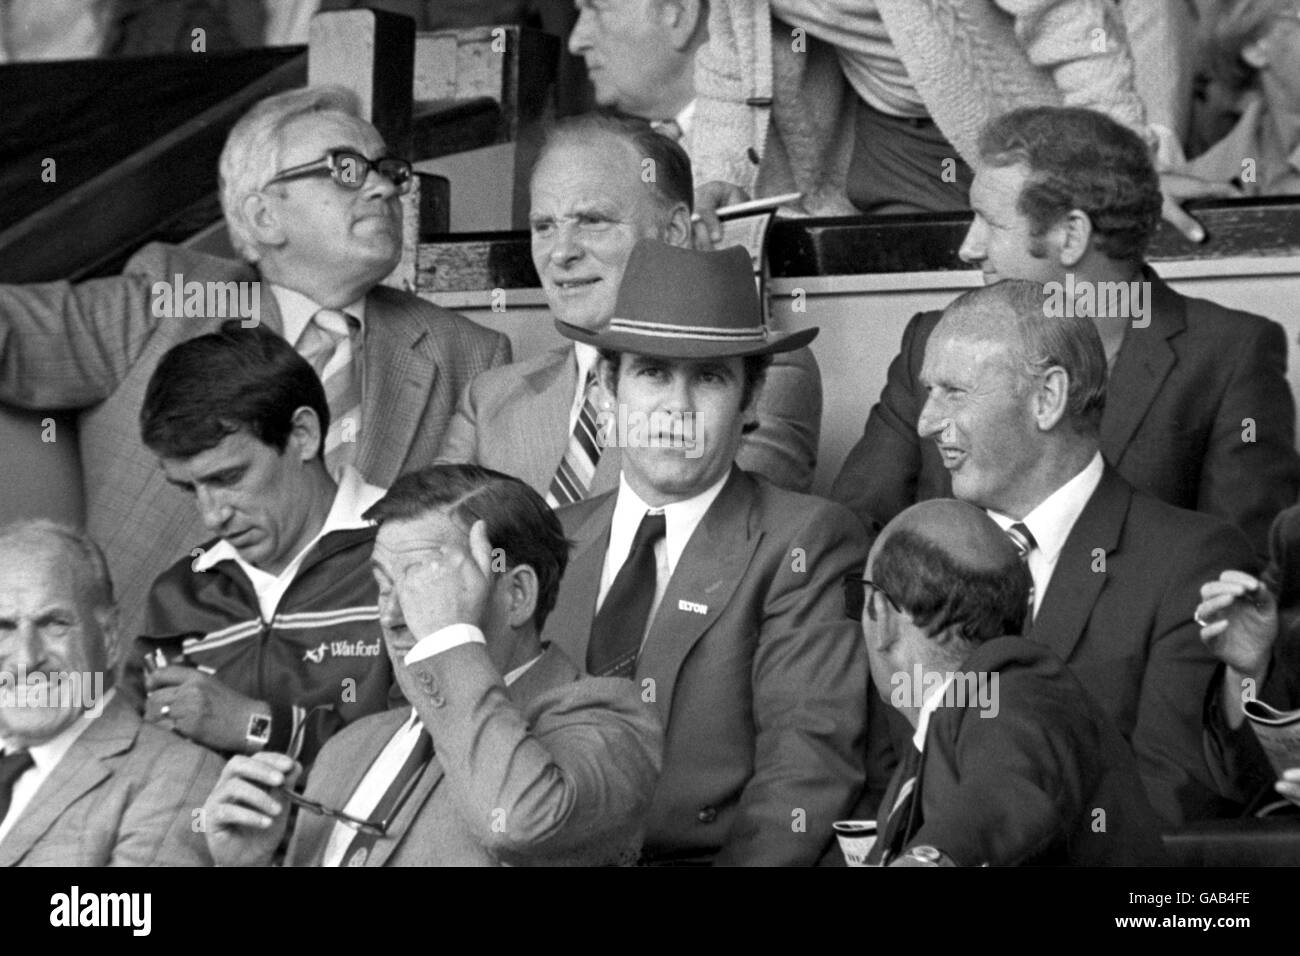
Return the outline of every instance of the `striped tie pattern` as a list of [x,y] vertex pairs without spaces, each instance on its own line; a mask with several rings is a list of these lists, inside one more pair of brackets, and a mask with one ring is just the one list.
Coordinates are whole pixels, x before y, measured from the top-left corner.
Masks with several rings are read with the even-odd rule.
[[336,476],[342,467],[355,461],[361,425],[362,393],[359,377],[360,365],[354,358],[354,346],[359,344],[359,323],[353,316],[337,310],[321,309],[312,318],[304,330],[299,351],[316,371],[322,382],[330,411],[331,422],[325,440],[325,460],[327,471]]
[[[1030,553],[1037,548],[1037,542],[1027,526],[1022,522],[1016,522],[1004,530],[1019,554],[1022,562],[1027,566]],[[1035,589],[1031,575],[1028,599],[1028,607],[1026,617],[1026,625],[1032,622],[1034,617],[1035,597]]]
[[554,508],[583,500],[588,492],[601,455],[601,445],[598,438],[597,417],[595,404],[596,380],[594,375],[588,374],[584,389],[584,398],[564,455],[552,480],[546,499],[548,504]]

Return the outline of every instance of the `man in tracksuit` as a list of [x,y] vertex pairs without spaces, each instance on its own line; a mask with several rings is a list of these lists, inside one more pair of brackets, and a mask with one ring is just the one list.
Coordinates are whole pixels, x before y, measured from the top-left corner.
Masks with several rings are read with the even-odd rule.
[[378,623],[377,588],[369,563],[376,530],[360,516],[384,494],[346,463],[331,477],[322,452],[331,414],[326,388],[311,365],[280,337],[261,327],[246,329],[233,319],[218,332],[187,340],[164,355],[150,380],[141,413],[142,440],[157,456],[168,481],[193,495],[205,525],[217,538],[196,547],[156,579],[149,596],[144,635],[137,642],[136,663],[145,671],[145,718],[220,752],[248,754],[265,749],[287,752],[308,764],[327,738],[346,723],[387,708],[394,681]]

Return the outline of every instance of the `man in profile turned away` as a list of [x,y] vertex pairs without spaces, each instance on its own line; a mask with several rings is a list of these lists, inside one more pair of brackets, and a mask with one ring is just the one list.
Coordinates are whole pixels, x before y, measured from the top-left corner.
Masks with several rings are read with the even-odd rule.
[[571,53],[584,59],[597,104],[648,120],[656,131],[684,145],[691,129],[696,99],[694,78],[696,51],[707,42],[708,0],[604,0],[598,3],[587,0],[578,3],[578,17],[567,42]]
[[1147,799],[1132,753],[1122,736],[1063,663],[1047,647],[1020,636],[1033,582],[1014,545],[991,518],[964,501],[936,500],[912,506],[889,523],[874,544],[863,579],[854,574],[845,581],[845,612],[863,625],[870,668],[877,691],[905,717],[915,733],[880,807],[880,834],[867,860],[878,865],[1130,865],[1164,863],[1158,820]]
[[221,330],[182,342],[164,355],[149,383],[140,417],[142,441],[157,457],[168,482],[189,494],[211,538],[188,552],[154,582],[134,664],[146,669],[146,718],[222,753],[249,753],[269,747],[309,763],[327,738],[343,725],[387,707],[394,680],[382,643],[376,585],[368,568],[376,530],[361,515],[384,494],[350,465],[342,466],[337,484],[325,468],[325,440],[331,420],[325,390],[311,366],[281,337],[263,327],[245,329],[232,319]]
[[[678,144],[655,133],[643,120],[588,114],[562,120],[550,133],[541,150],[530,181],[532,255],[550,310],[558,321],[597,332],[615,318],[615,302],[631,251],[639,240],[654,239],[679,247],[691,247],[693,191],[689,161]],[[476,463],[518,476],[558,507],[616,488],[623,449],[602,443],[596,420],[612,401],[599,386],[596,349],[582,341],[479,375],[465,393],[450,424],[439,456],[444,460]],[[738,464],[783,488],[805,492],[811,487],[817,459],[822,403],[820,371],[810,350],[802,348],[775,356],[738,453]]]
[[460,392],[479,371],[510,360],[509,339],[410,294],[381,284],[402,257],[402,195],[410,191],[410,162],[390,155],[377,129],[360,118],[357,96],[341,87],[319,86],[281,92],[258,103],[231,128],[218,164],[223,215],[239,262],[155,242],[129,259],[121,276],[71,283],[0,285],[0,403],[41,411],[76,410],[88,531],[103,548],[118,586],[124,633],[139,634],[148,586],[175,557],[204,534],[196,513],[182,495],[167,485],[150,452],[139,441],[137,421],[147,381],[164,352],[185,339],[217,330],[227,317],[270,327],[311,363],[326,386],[333,426],[325,441],[329,471],[351,462],[371,484],[385,488],[402,472],[433,461]]
[[[1174,292],[1143,260],[1160,214],[1162,193],[1146,147],[1136,134],[1099,113],[1079,108],[1038,107],[1013,110],[986,126],[980,140],[981,162],[970,193],[974,219],[959,252],[964,261],[983,270],[985,285],[1009,279],[1032,280],[1053,288],[1052,314],[1088,315],[1100,334],[1108,372],[1107,400],[1100,424],[1099,449],[1116,472],[1133,487],[1176,506],[1217,515],[1240,528],[1263,558],[1271,520],[1300,497],[1300,460],[1295,447],[1295,403],[1286,377],[1287,335],[1277,322]],[[953,494],[950,475],[935,447],[917,435],[916,425],[927,396],[919,376],[926,346],[942,313],[928,311],[910,320],[880,396],[832,488],[831,497],[848,505],[871,530],[916,501]]]
[[207,804],[208,844],[219,865],[266,865],[283,833],[290,801],[301,807],[286,862],[306,866],[601,864],[635,861],[661,760],[662,730],[656,715],[629,681],[587,677],[558,647],[539,641],[565,570],[568,546],[558,520],[540,496],[516,479],[476,466],[435,466],[402,476],[366,515],[380,524],[373,557],[387,649],[399,684],[412,708],[364,717],[328,742],[309,774],[304,797],[292,791],[301,767],[287,755],[267,752],[232,758]]
[[633,248],[609,326],[596,330],[557,321],[561,334],[599,349],[601,382],[619,406],[606,421],[609,441],[622,447],[618,488],[560,511],[566,535],[575,543],[571,565],[546,635],[594,674],[629,675],[663,718],[667,734],[662,775],[650,812],[643,858],[650,863],[812,865],[833,845],[832,825],[857,801],[865,776],[866,659],[858,628],[841,615],[840,580],[865,562],[864,532],[846,508],[780,488],[738,466],[744,423],[752,418],[771,355],[807,346],[817,329],[782,334],[764,326],[748,253],[738,246],[717,253],[681,248],[650,239]]
[[[1152,806],[1171,827],[1233,812],[1202,746],[1201,709],[1214,669],[1214,660],[1202,646],[1191,618],[1200,584],[1227,568],[1251,564],[1253,554],[1241,532],[1214,516],[1177,508],[1135,490],[1105,461],[1099,449],[1100,421],[1107,401],[1105,355],[1092,319],[1045,314],[1045,287],[1029,281],[1007,280],[964,294],[948,308],[928,340],[920,379],[929,393],[916,426],[921,439],[933,442],[951,477],[953,496],[987,510],[1023,553],[1033,580],[1032,606],[1027,617],[1026,636],[1045,645],[1063,660],[1132,746]],[[904,754],[906,739],[894,734],[894,752]]]
[[197,866],[211,863],[203,838],[194,825],[201,805],[217,782],[221,761],[212,753],[142,721],[113,685],[123,636],[105,558],[90,538],[68,527],[46,520],[26,520],[0,529],[0,670],[6,679],[0,686],[0,866]]

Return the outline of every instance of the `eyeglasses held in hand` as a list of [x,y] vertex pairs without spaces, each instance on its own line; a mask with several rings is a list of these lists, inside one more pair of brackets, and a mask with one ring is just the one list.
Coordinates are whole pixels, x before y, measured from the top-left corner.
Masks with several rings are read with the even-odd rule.
[[848,618],[855,621],[861,621],[863,610],[867,610],[869,620],[875,623],[876,617],[873,602],[869,601],[870,592],[879,592],[897,614],[902,612],[892,597],[881,587],[870,580],[863,578],[856,574],[847,574],[843,579],[845,613]]
[[404,195],[410,191],[413,174],[411,162],[402,159],[387,157],[372,160],[354,151],[345,149],[334,149],[318,160],[288,168],[277,173],[263,187],[296,179],[327,175],[340,187],[355,191],[363,187],[372,169],[388,180]]
[[379,837],[386,835],[422,774],[414,773],[403,787],[389,813],[382,820],[364,819],[348,814],[344,811],[328,807],[295,791],[286,789],[282,792],[289,802],[308,812],[316,813],[335,820],[350,828],[362,833]]

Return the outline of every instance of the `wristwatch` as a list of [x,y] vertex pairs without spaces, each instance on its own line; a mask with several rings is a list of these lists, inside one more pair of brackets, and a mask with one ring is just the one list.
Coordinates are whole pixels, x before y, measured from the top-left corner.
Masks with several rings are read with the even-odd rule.
[[943,864],[947,858],[945,854],[935,847],[927,845],[918,845],[908,849],[904,856],[920,864],[930,866],[938,866]]

